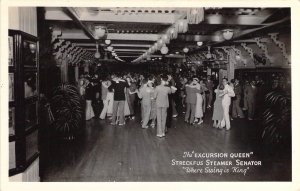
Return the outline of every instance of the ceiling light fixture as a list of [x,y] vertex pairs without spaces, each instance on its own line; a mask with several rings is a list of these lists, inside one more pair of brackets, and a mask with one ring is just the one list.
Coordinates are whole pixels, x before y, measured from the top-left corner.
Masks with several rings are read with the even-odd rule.
[[234,33],[233,29],[224,29],[223,32],[223,36],[225,40],[229,40],[232,39]]
[[197,42],[197,46],[202,46],[203,44],[203,42],[199,41]]
[[107,39],[105,41],[106,46],[107,45],[111,44],[111,40]]
[[183,49],[184,53],[188,53],[189,49],[186,47],[184,48]]
[[98,58],[96,59],[100,58],[101,55],[100,55],[98,47],[98,44],[96,44],[96,52],[94,56],[96,57],[94,58]]
[[161,49],[162,50],[160,50],[162,54],[167,54],[168,52],[168,48],[165,44]]
[[102,26],[95,26],[95,31],[94,35],[96,39],[100,39],[101,38],[105,35],[106,31],[104,27]]
[[211,55],[210,48],[212,47],[208,46],[208,52],[206,56],[207,60],[208,59],[212,58],[212,53]]

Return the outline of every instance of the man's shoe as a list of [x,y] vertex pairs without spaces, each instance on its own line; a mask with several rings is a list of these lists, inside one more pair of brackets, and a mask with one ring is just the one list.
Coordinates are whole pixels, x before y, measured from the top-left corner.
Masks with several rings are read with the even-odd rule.
[[197,124],[199,125],[203,123],[203,120],[200,120]]

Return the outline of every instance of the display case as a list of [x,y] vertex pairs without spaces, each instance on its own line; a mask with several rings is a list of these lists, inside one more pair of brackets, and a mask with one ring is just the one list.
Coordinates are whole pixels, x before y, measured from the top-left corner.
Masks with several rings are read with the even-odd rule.
[[12,176],[16,174],[21,173],[34,161],[36,160],[39,155],[38,147],[39,111],[39,69],[38,54],[39,56],[38,38],[24,32],[16,30],[9,30],[8,44],[9,52],[9,58],[8,62],[9,72],[9,133],[9,176]]

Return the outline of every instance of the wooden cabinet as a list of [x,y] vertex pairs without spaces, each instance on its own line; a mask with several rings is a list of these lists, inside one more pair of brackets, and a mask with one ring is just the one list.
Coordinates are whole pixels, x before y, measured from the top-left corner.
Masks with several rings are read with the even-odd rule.
[[38,158],[39,154],[38,147],[39,112],[39,70],[38,51],[39,49],[38,38],[24,32],[16,30],[9,30],[9,35],[8,39],[9,45],[9,58],[8,62],[9,76],[9,176],[12,176],[16,174],[21,173],[34,161]]

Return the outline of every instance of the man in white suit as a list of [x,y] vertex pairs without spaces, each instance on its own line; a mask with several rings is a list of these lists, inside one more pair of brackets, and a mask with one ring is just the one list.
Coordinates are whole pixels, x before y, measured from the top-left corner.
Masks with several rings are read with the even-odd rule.
[[223,96],[222,103],[223,110],[224,114],[223,115],[223,119],[221,123],[221,128],[225,122],[226,130],[230,130],[231,127],[230,124],[229,110],[231,102],[231,97],[234,97],[235,95],[233,88],[229,85],[228,84],[228,80],[227,78],[223,78],[222,82],[224,86],[224,93],[219,96]]
[[161,84],[156,87],[154,93],[154,98],[156,98],[156,102],[157,120],[157,137],[165,137],[165,132],[167,131],[166,127],[167,111],[169,104],[168,94],[175,93],[177,89],[174,87],[173,86],[169,87],[167,86],[167,82],[168,78],[166,76],[162,76],[161,79]]

